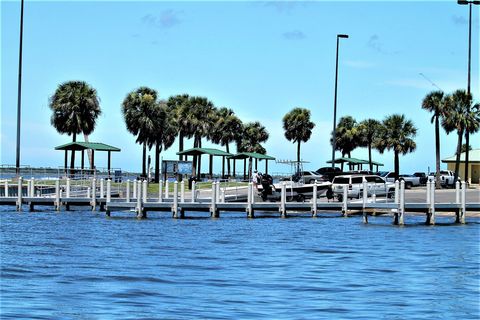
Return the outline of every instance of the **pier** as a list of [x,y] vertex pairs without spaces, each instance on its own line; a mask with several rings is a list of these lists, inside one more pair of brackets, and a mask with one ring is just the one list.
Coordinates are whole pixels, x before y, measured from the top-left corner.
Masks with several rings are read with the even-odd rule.
[[[169,181],[159,183],[158,195],[153,197],[147,193],[147,181],[127,181],[112,187],[112,180],[92,179],[80,181],[62,180],[57,179],[46,182],[19,178],[15,185],[4,180],[0,184],[0,205],[15,206],[19,212],[27,207],[29,211],[34,211],[36,206],[48,206],[57,211],[70,210],[74,207],[87,207],[95,211],[105,212],[107,216],[123,211],[133,212],[137,218],[146,218],[149,212],[168,212],[175,218],[183,218],[189,212],[198,211],[207,213],[213,218],[219,218],[221,214],[232,212],[245,212],[247,218],[254,218],[256,213],[276,213],[279,217],[286,218],[290,214],[310,214],[314,218],[321,212],[340,213],[346,217],[353,214],[362,216],[364,223],[368,223],[368,216],[377,213],[393,213],[393,224],[405,225],[405,212],[419,212],[425,214],[427,224],[434,225],[436,213],[445,212],[455,213],[455,223],[466,223],[467,212],[480,212],[480,190],[469,190],[474,201],[467,201],[467,185],[458,181],[454,190],[455,196],[454,201],[444,202],[435,201],[440,191],[435,189],[434,183],[428,182],[425,191],[415,192],[423,199],[407,202],[405,196],[405,185],[403,181],[395,183],[395,192],[391,199],[377,197],[369,192],[368,186],[364,183],[362,196],[358,199],[349,199],[345,188],[342,202],[329,201],[325,198],[317,197],[317,187],[314,187],[312,199],[302,202],[286,202],[288,192],[283,184],[279,201],[263,202],[250,182],[246,187],[229,187],[227,183],[213,182],[208,190],[198,190],[194,181],[189,192],[185,192],[185,182]],[[173,183],[173,191],[168,186]]]

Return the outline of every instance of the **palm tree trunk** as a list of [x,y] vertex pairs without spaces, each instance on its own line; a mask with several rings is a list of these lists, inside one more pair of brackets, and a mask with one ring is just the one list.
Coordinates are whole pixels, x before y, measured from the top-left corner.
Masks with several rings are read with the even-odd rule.
[[438,190],[441,186],[440,177],[440,142],[439,123],[439,117],[437,113],[435,116],[435,135],[436,155],[436,187]]
[[[230,164],[230,160],[231,159],[227,158],[227,173],[230,178],[231,171]],[[226,147],[226,152],[229,153],[229,145],[227,142]]]
[[369,143],[368,146],[368,151],[369,161],[369,165],[370,171],[374,172],[373,171],[373,167],[371,153],[371,143]]
[[459,169],[461,150],[462,142],[464,131],[463,127],[459,132],[458,130],[458,139],[456,157],[455,168],[454,179],[455,183],[458,179]]
[[299,139],[297,146],[297,172],[301,171],[300,170],[300,146],[301,142]]
[[155,173],[154,180],[155,178],[155,183],[157,183],[159,182],[160,166],[160,155],[162,148],[160,147],[162,146],[157,143],[155,147]]
[[252,176],[252,158],[250,157],[249,156],[248,172],[248,177],[249,181],[252,181],[252,179],[250,178],[254,178]]
[[[182,152],[184,148],[184,141],[183,132],[180,132],[179,135],[179,152]],[[184,160],[183,155],[179,155],[179,160]]]
[[399,155],[397,151],[395,151],[394,154],[394,166],[395,176],[395,180],[398,180],[399,178]]
[[[75,165],[75,152],[76,151],[72,150],[71,155],[71,162],[70,166],[71,170],[73,170]],[[72,142],[76,142],[76,133],[73,133],[73,137]]]
[[142,164],[142,177],[146,177],[146,143],[144,143],[143,146]]
[[[198,174],[199,179],[201,176],[201,156],[198,156],[198,168],[197,166]],[[201,140],[201,136],[198,136],[197,139],[198,139],[197,144],[198,148],[201,148],[202,146]]]

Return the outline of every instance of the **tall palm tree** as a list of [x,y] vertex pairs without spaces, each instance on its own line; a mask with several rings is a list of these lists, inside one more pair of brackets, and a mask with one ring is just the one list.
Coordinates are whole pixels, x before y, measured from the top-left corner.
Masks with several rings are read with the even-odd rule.
[[[269,133],[266,129],[260,122],[256,121],[256,122],[247,123],[243,125],[242,134],[241,138],[237,142],[237,152],[253,152],[263,154],[267,153],[266,152],[265,148],[260,144],[267,141],[269,137]],[[248,176],[251,177],[252,175],[252,162],[250,157],[249,161]]]
[[441,184],[440,177],[440,125],[440,119],[444,114],[444,95],[443,91],[433,91],[426,95],[422,102],[422,108],[428,111],[434,113],[431,119],[431,123],[435,123],[435,138],[436,160],[436,187],[440,188]]
[[[336,128],[336,140],[335,149],[341,151],[343,158],[347,155],[350,159],[351,153],[358,145],[358,129],[356,120],[350,116],[345,116],[340,118],[339,122]],[[333,131],[330,141],[333,146]],[[343,169],[343,162],[342,164],[342,171]]]
[[[191,132],[193,133],[194,143],[194,147],[202,148],[202,138],[209,137],[209,131],[212,129],[215,116],[214,112],[215,110],[213,103],[204,97],[190,97],[189,101],[189,105],[188,120],[190,124]],[[193,170],[197,169],[197,176],[200,177],[201,169],[201,157],[193,156]]]
[[360,122],[357,129],[358,133],[358,138],[359,146],[366,147],[368,148],[369,164],[370,171],[373,171],[372,156],[371,154],[372,148],[380,130],[381,124],[378,120],[372,119],[367,119]]
[[141,87],[129,93],[128,93],[122,103],[122,110],[126,126],[128,131],[137,137],[136,142],[143,145],[142,162],[142,176],[146,178],[146,153],[147,145],[151,147],[155,143],[154,132],[157,127],[156,123],[158,115],[157,92],[151,88],[145,87]]
[[172,146],[178,133],[178,128],[176,124],[175,117],[174,109],[168,108],[166,101],[160,101],[155,108],[154,111],[155,128],[154,129],[152,138],[155,145],[155,173],[154,178],[156,183],[160,182],[159,181],[160,165],[160,154],[162,150],[166,150]]
[[[189,138],[193,137],[193,131],[192,126],[190,120],[190,98],[188,94],[182,94],[169,97],[167,104],[168,108],[172,110],[172,115],[178,129],[179,143],[179,152],[184,151],[184,138]],[[183,160],[183,155],[179,155],[179,160]]]
[[[226,147],[226,152],[230,152],[229,148],[229,144],[238,140],[240,136],[242,127],[242,122],[235,114],[232,109],[224,107],[219,109],[215,113],[215,120],[213,126],[211,131],[210,129],[210,140],[215,143]],[[227,173],[230,177],[231,170],[230,169],[230,159],[227,159]],[[222,166],[222,172],[224,172],[224,168]]]
[[[100,104],[96,90],[84,81],[69,81],[59,85],[54,94],[50,99],[49,106],[53,113],[51,117],[51,123],[60,134],[66,133],[73,136],[71,141],[76,142],[76,135],[82,133],[85,135],[91,134],[94,130],[98,116],[101,114]],[[70,168],[74,169],[75,153],[72,151]]]
[[472,102],[472,96],[464,90],[456,90],[455,92],[445,98],[445,116],[442,121],[442,125],[448,134],[449,133],[456,130],[458,137],[455,168],[455,177],[454,175],[455,182],[458,178],[459,168],[462,143],[462,139],[466,129],[468,128],[469,132],[474,132],[478,131],[480,119],[478,104],[475,105],[468,110]]
[[400,154],[404,155],[408,153],[413,152],[416,148],[416,144],[413,139],[416,135],[417,129],[411,120],[406,120],[404,115],[395,114],[388,116],[384,119],[379,131],[379,135],[375,145],[378,150],[382,153],[386,150],[394,150],[394,163],[395,179],[398,179],[399,175],[399,156]]
[[300,148],[301,142],[306,142],[310,139],[313,129],[315,125],[310,119],[310,110],[303,108],[294,108],[283,117],[283,127],[285,131],[285,136],[287,140],[292,141],[297,144],[297,172],[300,171]]

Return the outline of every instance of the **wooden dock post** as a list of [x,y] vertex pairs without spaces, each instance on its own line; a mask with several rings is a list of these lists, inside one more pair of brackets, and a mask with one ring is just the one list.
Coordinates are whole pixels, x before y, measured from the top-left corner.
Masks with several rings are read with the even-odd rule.
[[147,202],[147,197],[148,187],[147,180],[143,180],[143,189],[142,198],[142,202],[145,203]]
[[22,177],[19,177],[18,180],[18,187],[17,204],[17,211],[21,211],[22,209],[22,183],[23,185]]
[[221,190],[220,186],[220,182],[218,181],[216,181],[216,194],[215,192],[216,196],[216,202],[219,203],[220,201],[220,194],[221,196],[220,188]]
[[165,199],[169,199],[169,180],[166,180],[165,183]]
[[430,206],[428,214],[429,214],[429,223],[427,224],[434,225],[435,223],[435,184],[436,183],[432,182],[430,188]]
[[35,197],[35,191],[34,193],[35,187],[35,179],[36,178],[32,177],[30,183],[30,197]]
[[91,186],[89,186],[88,185],[87,190],[86,198],[91,198]]
[[163,192],[162,194],[163,186],[163,180],[160,180],[159,183],[158,200],[159,203],[162,203],[163,201]]
[[430,185],[435,182],[431,181],[427,181],[426,186],[426,203],[429,204],[431,203],[430,196],[431,198],[430,187],[431,189]]
[[211,201],[211,217],[216,218],[220,217],[219,216],[218,211],[216,204],[217,200],[217,184],[216,182],[212,182]]
[[55,181],[55,208],[58,212],[60,209],[61,204],[60,201],[60,182],[58,178]]
[[403,179],[400,183],[400,197],[399,201],[398,218],[399,218],[398,223],[400,225],[404,225],[404,221],[405,205],[405,182]]
[[137,187],[137,190],[136,195],[137,193],[136,202],[136,208],[137,218],[143,218],[142,201],[142,185],[141,181],[138,181],[138,183],[136,183]]
[[[106,202],[109,203],[111,202],[111,179],[107,179],[107,183],[106,196]],[[129,187],[129,185],[126,186]]]
[[93,212],[96,208],[96,180],[94,177],[92,180],[92,195],[91,202],[92,210]]
[[70,198],[70,196],[71,182],[70,178],[67,178],[66,181],[66,198]]
[[102,200],[105,196],[104,181],[104,180],[102,177],[100,180],[100,197]]
[[185,182],[186,181],[182,180],[180,186],[181,184],[180,202],[183,203],[185,202]]
[[247,196],[247,217],[250,218],[254,218],[254,212],[252,206],[252,202],[253,190],[252,192],[253,187],[253,183],[251,182],[248,183]]
[[312,215],[313,217],[317,217],[318,208],[317,207],[317,203],[318,197],[317,199],[318,194],[318,190],[317,181],[315,180],[313,187],[312,204]]
[[137,179],[133,180],[133,198],[135,199],[139,198],[137,196],[137,180],[135,180]]
[[[460,184],[461,186],[460,180],[457,180],[455,184],[455,196],[456,194],[455,200],[455,204],[460,205],[461,203],[461,195]],[[460,223],[460,208],[457,208],[455,211],[455,223]]]
[[196,200],[196,192],[195,188],[196,186],[196,182],[194,181],[192,181],[191,194],[191,201],[193,204]]
[[462,182],[461,193],[461,209],[460,222],[463,224],[467,223],[466,222],[466,191],[467,185],[466,181],[464,181]]
[[399,199],[400,185],[398,180],[396,180],[395,183],[395,190],[394,199],[394,203],[399,204]]
[[281,198],[280,211],[282,219],[287,217],[286,202],[286,182],[283,182],[281,186]]
[[368,223],[368,218],[366,210],[366,205],[368,197],[368,187],[367,182],[365,178],[363,178],[363,194],[362,199],[363,219],[363,223]]
[[342,214],[344,217],[348,217],[348,188],[345,186],[344,185],[343,191],[343,195]]
[[[130,202],[130,180],[127,180],[126,183],[126,201],[127,203]],[[108,179],[107,182],[108,184]]]
[[173,199],[173,204],[172,208],[173,218],[178,218],[178,181],[176,181],[174,182]]
[[9,196],[9,187],[8,182],[9,181],[5,180],[4,185],[4,194],[7,199]]

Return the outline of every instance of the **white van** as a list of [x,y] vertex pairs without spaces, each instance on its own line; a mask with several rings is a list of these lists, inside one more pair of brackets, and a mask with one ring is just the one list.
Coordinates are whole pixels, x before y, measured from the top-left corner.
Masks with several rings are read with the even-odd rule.
[[394,183],[387,182],[379,176],[373,175],[342,175],[334,178],[332,184],[332,190],[335,197],[340,201],[344,200],[343,199],[344,188],[348,188],[348,198],[359,198],[363,196],[363,184],[364,178],[367,182],[368,194],[369,196],[374,194],[378,196],[383,196],[392,197],[394,192],[395,187]]

